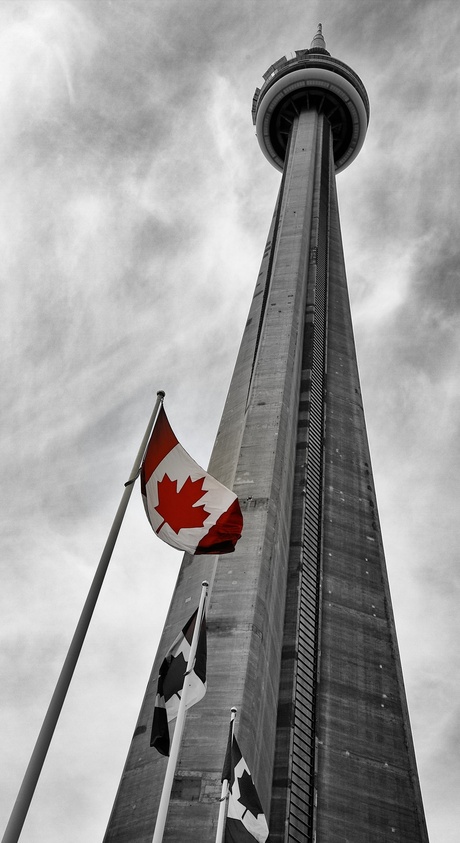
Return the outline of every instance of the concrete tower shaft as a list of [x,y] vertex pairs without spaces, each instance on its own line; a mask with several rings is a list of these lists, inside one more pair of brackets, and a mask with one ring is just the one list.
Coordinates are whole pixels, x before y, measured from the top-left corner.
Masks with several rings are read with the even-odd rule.
[[234,553],[217,558],[185,554],[104,843],[151,843],[166,761],[148,746],[160,662],[197,601],[203,578],[212,583],[208,617],[208,692],[189,712],[165,832],[165,843],[214,840],[230,706],[238,707],[237,735],[269,822],[271,843],[428,843],[398,652],[359,383],[340,230],[335,174],[356,156],[368,123],[367,95],[356,74],[328,54],[319,31],[310,50],[269,70],[253,111],[263,152],[282,172],[281,184],[247,321],[209,467],[214,476],[237,492],[244,515],[243,535]]

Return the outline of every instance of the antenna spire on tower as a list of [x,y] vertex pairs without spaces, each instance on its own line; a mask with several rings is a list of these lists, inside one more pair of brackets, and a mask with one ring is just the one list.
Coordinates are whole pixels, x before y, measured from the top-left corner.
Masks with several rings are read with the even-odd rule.
[[325,40],[322,33],[322,25],[320,22],[318,25],[318,29],[313,40],[312,41],[310,47],[311,50],[321,49],[322,50],[326,50]]

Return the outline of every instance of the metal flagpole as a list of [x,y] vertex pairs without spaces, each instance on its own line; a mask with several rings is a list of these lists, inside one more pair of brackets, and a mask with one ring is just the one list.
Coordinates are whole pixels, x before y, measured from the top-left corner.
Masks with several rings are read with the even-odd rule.
[[[220,800],[218,822],[215,843],[222,843],[223,839],[224,830],[227,806],[229,790],[229,779],[224,779],[222,783],[221,797]],[[229,738],[228,748],[231,754],[232,749],[234,726],[237,710],[235,707],[231,707],[231,712]]]
[[126,510],[159,409],[166,393],[159,390],[156,402],[135,461],[116,514],[70,646],[30,760],[7,826],[1,843],[17,843],[35,790],[76,665],[91,619]]
[[175,728],[161,795],[152,843],[162,843],[173,781],[176,768],[185,721],[186,713],[186,702],[188,690],[188,683],[186,679],[194,666],[197,646],[205,608],[208,585],[208,581],[203,581],[196,621],[191,644],[184,680],[184,684],[178,710]]

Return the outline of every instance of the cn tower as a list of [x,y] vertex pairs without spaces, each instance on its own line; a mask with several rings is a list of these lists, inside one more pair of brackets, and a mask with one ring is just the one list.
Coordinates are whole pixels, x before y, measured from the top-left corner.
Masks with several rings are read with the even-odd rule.
[[428,841],[390,597],[357,366],[341,238],[335,176],[357,158],[368,128],[369,102],[363,83],[350,67],[329,55],[320,26],[309,48],[297,51],[294,59],[281,58],[270,66],[253,98],[252,113],[259,145],[267,160],[283,174],[244,334],[208,470],[238,494],[244,518],[243,535],[234,553],[219,558],[185,555],[107,831],[104,843],[151,843],[166,761],[148,746],[159,666],[172,641],[191,614],[204,578],[212,583],[208,619],[208,694],[190,710],[174,784],[164,839],[173,843],[214,841],[230,706],[238,707],[238,740],[253,776],[269,826],[271,843],[418,843]]

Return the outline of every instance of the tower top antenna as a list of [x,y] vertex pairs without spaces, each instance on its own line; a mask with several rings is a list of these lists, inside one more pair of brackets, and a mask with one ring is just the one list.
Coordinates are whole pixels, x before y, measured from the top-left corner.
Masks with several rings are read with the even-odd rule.
[[321,50],[326,50],[326,45],[325,40],[322,33],[322,24],[319,22],[317,31],[312,41],[310,46],[310,50],[315,51],[319,48]]

